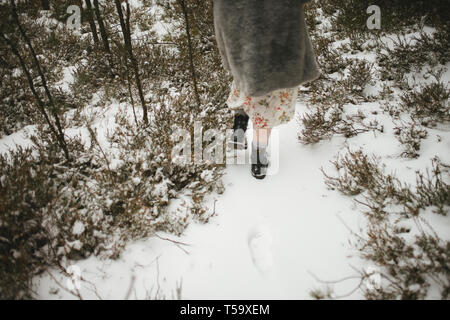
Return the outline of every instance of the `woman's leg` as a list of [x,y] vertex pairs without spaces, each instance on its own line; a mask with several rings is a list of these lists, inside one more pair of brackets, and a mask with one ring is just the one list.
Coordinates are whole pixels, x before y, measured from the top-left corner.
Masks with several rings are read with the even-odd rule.
[[257,123],[256,125],[254,121],[253,123],[253,142],[259,146],[264,147],[268,145],[269,140],[271,132],[271,128],[258,128]]
[[238,108],[240,109],[235,109],[233,110],[235,115],[238,115],[247,116],[247,115],[244,109],[242,108]]
[[245,135],[248,125],[249,117],[243,109],[235,109],[234,112],[234,118],[233,133],[227,145],[233,149],[247,149],[247,140]]
[[257,123],[253,122],[253,137],[251,159],[251,171],[253,176],[258,179],[264,179],[266,175],[269,162],[267,148],[271,132],[271,128],[259,128]]

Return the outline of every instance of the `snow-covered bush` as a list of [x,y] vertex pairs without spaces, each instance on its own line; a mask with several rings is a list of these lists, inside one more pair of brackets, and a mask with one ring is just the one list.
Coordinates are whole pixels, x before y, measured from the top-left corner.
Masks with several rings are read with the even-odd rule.
[[413,121],[409,123],[403,123],[395,128],[395,133],[399,142],[401,143],[404,150],[401,155],[407,158],[415,158],[419,157],[418,151],[420,150],[421,140],[427,138],[428,132],[421,125]]
[[424,85],[417,89],[413,88],[413,89],[405,92],[401,97],[401,108],[405,111],[410,112],[413,119],[416,119],[426,126],[435,126],[437,122],[450,122],[450,88],[441,81],[439,81]]
[[[71,1],[54,1],[49,12],[38,11],[38,7],[18,6],[21,23],[36,48],[36,54],[46,77],[48,87],[58,109],[70,157],[64,157],[46,123],[38,117],[22,120],[28,113],[19,108],[3,133],[11,133],[25,124],[33,123],[36,127],[31,149],[12,151],[0,157],[0,259],[2,263],[0,282],[0,298],[33,298],[29,279],[49,266],[57,266],[65,273],[65,261],[85,258],[92,254],[107,258],[117,258],[128,241],[150,236],[159,230],[179,235],[192,220],[206,222],[213,213],[203,205],[206,197],[217,188],[222,189],[223,164],[196,163],[181,165],[172,162],[172,133],[178,127],[192,132],[195,121],[202,121],[203,129],[227,129],[232,117],[225,108],[229,76],[222,68],[219,54],[215,47],[210,2],[186,1],[192,25],[194,60],[199,87],[200,104],[193,98],[183,18],[178,7],[164,5],[165,19],[174,27],[173,36],[167,35],[166,39],[158,39],[151,29],[154,22],[149,2],[132,9],[130,24],[136,33],[133,37],[134,52],[149,113],[149,122],[145,125],[138,116],[142,111],[129,58],[126,54],[121,34],[117,28],[118,19],[113,2],[101,1],[101,11],[107,31],[110,48],[109,54],[101,43],[94,43],[84,10],[81,30],[71,31],[65,28],[66,8]],[[2,85],[2,106],[19,106],[22,98],[36,113],[36,102],[22,75],[18,71],[19,63],[9,52],[0,63],[1,78],[13,80],[7,85]],[[47,98],[31,56],[25,55],[38,96]],[[10,30],[8,36],[17,38],[17,44],[26,48],[16,30]],[[0,108],[0,119],[9,119],[12,109]],[[171,207],[172,200],[178,198],[183,205]],[[0,41],[0,52],[6,52],[5,42]],[[105,124],[99,124],[107,112],[109,117]],[[113,111],[119,104],[125,108]]]
[[[304,91],[309,111],[302,116],[299,138],[302,143],[315,143],[339,134],[350,140],[358,134],[370,130],[395,136],[401,144],[403,152],[397,155],[415,159],[420,157],[421,142],[427,139],[431,128],[448,121],[449,107],[448,101],[449,93],[448,85],[442,79],[448,59],[449,23],[443,12],[448,11],[443,1],[410,1],[406,7],[402,1],[363,1],[340,0],[336,1],[312,1],[307,4],[307,21],[323,73],[317,81],[307,85],[308,91]],[[449,287],[450,244],[434,231],[424,217],[431,212],[441,215],[448,215],[450,206],[449,165],[440,161],[438,157],[433,158],[430,172],[416,172],[416,182],[413,187],[392,173],[388,173],[378,157],[368,155],[361,150],[355,151],[348,149],[345,155],[339,155],[333,163],[338,175],[333,176],[322,170],[328,187],[351,197],[367,218],[367,231],[354,232],[354,244],[361,257],[381,269],[381,287],[369,290],[363,285],[371,276],[365,272],[360,272],[360,288],[367,299],[398,299],[449,298]],[[369,15],[365,12],[370,5],[378,5],[381,10],[381,29],[370,30],[365,26]],[[331,289],[313,290],[310,294],[316,299],[337,298]],[[387,117],[395,124],[387,133],[377,120]],[[375,102],[378,109],[365,112],[361,103]]]
[[[422,216],[428,211],[442,215],[448,215],[450,208],[450,166],[441,162],[438,158],[433,159],[431,173],[427,171],[426,176],[420,172],[416,172],[416,186],[411,186],[401,181],[393,174],[385,172],[385,168],[375,156],[369,156],[360,151],[347,151],[346,155],[338,156],[334,163],[338,176],[334,177],[324,173],[326,185],[354,198],[355,203],[362,207],[367,220],[368,227],[366,231],[354,232],[354,245],[359,251],[361,257],[375,264],[380,270],[382,280],[380,286],[374,290],[363,290],[367,299],[421,299],[436,295],[436,290],[442,299],[448,299],[450,292],[450,242],[442,240]],[[314,296],[319,297],[331,296],[320,291],[314,292]],[[361,277],[368,277],[363,271]]]

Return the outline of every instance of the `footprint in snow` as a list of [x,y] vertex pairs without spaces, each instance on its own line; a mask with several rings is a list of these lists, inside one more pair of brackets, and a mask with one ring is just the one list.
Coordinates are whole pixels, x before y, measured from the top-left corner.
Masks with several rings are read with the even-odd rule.
[[272,234],[269,227],[264,224],[259,224],[254,227],[249,231],[247,239],[250,252],[253,263],[258,270],[263,274],[266,274],[270,270],[273,265],[273,259],[271,250],[272,240]]

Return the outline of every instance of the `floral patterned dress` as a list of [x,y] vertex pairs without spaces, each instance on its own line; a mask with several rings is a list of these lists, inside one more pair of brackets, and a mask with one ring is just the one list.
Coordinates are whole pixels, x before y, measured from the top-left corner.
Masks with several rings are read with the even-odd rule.
[[227,101],[228,107],[233,110],[243,109],[252,120],[254,124],[257,128],[271,128],[289,122],[293,117],[295,113],[295,108],[298,91],[298,88],[291,88],[275,90],[264,96],[254,97],[246,96],[233,82],[231,86],[231,91]]

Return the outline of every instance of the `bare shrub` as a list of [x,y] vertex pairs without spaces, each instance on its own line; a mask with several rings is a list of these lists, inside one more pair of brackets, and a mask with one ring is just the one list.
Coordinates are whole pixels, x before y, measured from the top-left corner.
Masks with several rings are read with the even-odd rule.
[[[365,208],[364,212],[368,222],[368,230],[362,234],[354,232],[354,246],[359,250],[360,256],[379,267],[382,280],[378,288],[363,288],[360,283],[358,287],[368,299],[425,299],[436,287],[442,299],[448,299],[450,287],[450,242],[441,240],[421,215],[428,207],[438,214],[447,215],[450,207],[449,179],[449,166],[443,163],[437,158],[433,159],[431,173],[416,172],[416,184],[415,188],[402,182],[393,174],[386,174],[384,167],[375,156],[370,157],[361,151],[348,151],[347,154],[333,162],[340,175],[332,177],[323,171],[326,184],[331,188],[353,197],[356,203]],[[411,228],[405,226],[405,221],[412,221],[418,231],[412,234]],[[368,276],[361,272],[362,283]]]

